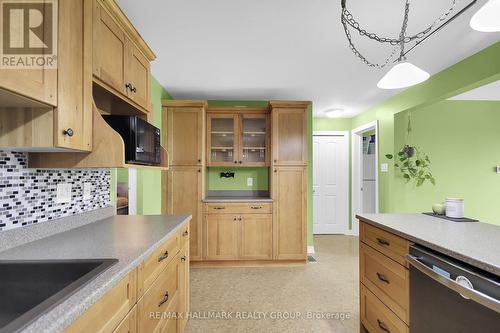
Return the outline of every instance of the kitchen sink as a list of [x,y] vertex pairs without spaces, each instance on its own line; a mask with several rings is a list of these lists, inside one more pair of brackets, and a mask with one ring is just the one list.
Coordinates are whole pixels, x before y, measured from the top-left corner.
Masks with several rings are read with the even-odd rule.
[[106,269],[118,262],[118,259],[77,259],[75,260],[6,261],[0,261],[0,333],[17,332],[63,301]]

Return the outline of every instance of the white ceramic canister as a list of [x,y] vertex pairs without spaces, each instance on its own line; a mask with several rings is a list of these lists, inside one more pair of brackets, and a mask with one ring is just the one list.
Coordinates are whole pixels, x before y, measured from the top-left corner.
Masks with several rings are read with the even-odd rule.
[[464,199],[458,198],[447,198],[446,201],[446,216],[452,218],[463,218],[464,216]]

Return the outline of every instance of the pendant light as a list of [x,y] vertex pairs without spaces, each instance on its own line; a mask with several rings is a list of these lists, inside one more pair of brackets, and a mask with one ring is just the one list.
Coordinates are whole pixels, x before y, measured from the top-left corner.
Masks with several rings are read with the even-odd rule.
[[381,89],[396,89],[405,88],[414,85],[418,84],[427,80],[430,76],[430,74],[416,66],[408,62],[399,62],[388,71],[376,85]]
[[470,21],[470,25],[472,29],[482,32],[500,32],[500,0],[490,0],[474,14]]

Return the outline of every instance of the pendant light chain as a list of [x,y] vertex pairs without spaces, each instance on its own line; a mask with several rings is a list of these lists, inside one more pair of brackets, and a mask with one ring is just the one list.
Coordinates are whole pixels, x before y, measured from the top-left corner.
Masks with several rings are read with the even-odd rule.
[[[346,0],[342,0],[341,5],[342,3],[341,21],[351,50],[363,63],[370,67],[381,69],[388,65],[389,63],[395,56],[399,49],[399,58],[395,59],[398,61],[404,60],[404,45],[411,42],[416,42],[418,45],[418,40],[423,38],[435,28],[439,24],[447,20],[448,16],[453,12],[459,0],[452,0],[452,4],[450,8],[434,21],[430,26],[414,35],[410,36],[406,36],[407,25],[409,14],[410,0],[407,0],[405,4],[405,14],[401,31],[398,39],[392,38],[380,37],[375,33],[367,31],[361,28],[359,22],[357,22],[349,11],[346,6]],[[357,31],[360,36],[364,36],[381,43],[387,43],[395,47],[383,63],[376,63],[370,62],[367,58],[363,56],[355,46],[353,42],[349,27],[350,27]]]

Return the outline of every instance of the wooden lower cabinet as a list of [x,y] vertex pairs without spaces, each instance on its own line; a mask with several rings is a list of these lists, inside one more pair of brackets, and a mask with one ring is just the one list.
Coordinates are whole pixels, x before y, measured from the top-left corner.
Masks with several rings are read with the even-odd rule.
[[242,219],[240,225],[240,245],[239,258],[247,260],[269,260],[273,258],[272,247],[272,214],[247,214],[241,216]]
[[[188,237],[181,238],[187,231],[189,235],[189,226],[183,226],[148,258],[124,278],[69,327],[64,332],[69,333],[170,333],[183,332],[187,323],[187,314],[189,310],[189,250]],[[168,257],[159,253],[165,254],[169,251]],[[142,273],[138,272],[142,266]],[[183,245],[180,249],[178,243]]]
[[134,270],[124,278],[110,291],[96,303],[65,331],[68,333],[85,333],[89,332],[104,333],[113,332],[134,306],[137,300],[136,288],[137,282],[137,270]]
[[137,306],[134,306],[134,307],[127,315],[119,325],[113,332],[114,333],[136,333],[137,331]]
[[200,260],[202,257],[202,204],[204,168],[196,166],[173,166],[167,173],[167,205],[166,210],[168,214],[191,214],[192,218],[190,225],[190,252],[191,260]]
[[205,237],[206,250],[205,259],[210,260],[234,260],[238,259],[238,230],[239,232],[238,216],[227,214],[229,215],[206,215],[205,219],[206,239]]
[[177,328],[178,332],[184,332],[187,322],[187,318],[189,310],[189,245],[187,244],[182,248],[181,248],[179,260],[180,260],[179,267],[179,294],[178,309],[179,317],[177,320]]
[[408,333],[410,324],[409,311],[409,271],[405,264],[410,242],[398,236],[368,224],[360,219],[360,253],[359,257],[360,271],[360,315],[362,328],[371,333],[375,332]]
[[307,205],[307,198],[306,192],[307,176],[305,167],[290,167],[274,167],[272,174],[272,196],[274,200],[273,208],[274,240],[274,253],[275,259],[295,259],[305,260],[307,255],[306,235]]

